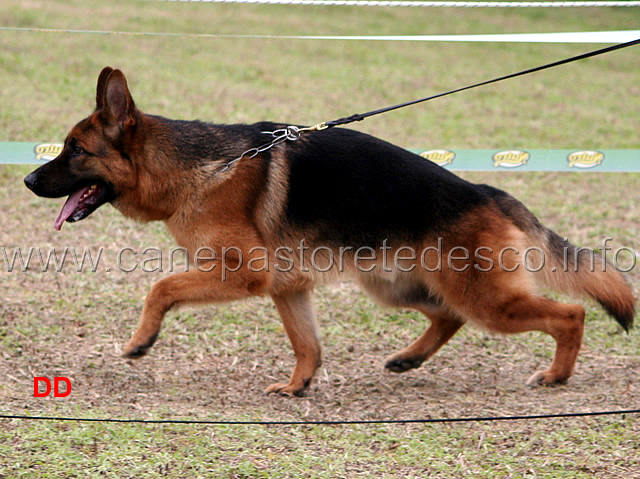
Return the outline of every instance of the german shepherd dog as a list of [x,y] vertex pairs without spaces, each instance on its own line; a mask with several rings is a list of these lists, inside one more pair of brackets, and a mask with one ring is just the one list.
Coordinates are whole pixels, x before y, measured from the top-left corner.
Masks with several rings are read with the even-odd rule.
[[[589,249],[590,257],[541,224],[529,210],[509,194],[489,186],[469,183],[430,161],[372,136],[340,127],[304,133],[295,141],[283,141],[266,151],[250,150],[265,143],[287,124],[222,125],[170,119],[144,114],[135,106],[123,72],[107,67],[99,74],[95,111],[71,129],[60,155],[25,177],[26,186],[38,196],[55,198],[69,195],[54,226],[83,219],[108,202],[124,215],[142,221],[164,221],[178,244],[188,252],[191,263],[203,247],[210,252],[198,266],[169,276],[156,283],[147,296],[137,330],[123,349],[125,357],[142,357],[157,339],[163,318],[170,309],[184,304],[221,303],[264,294],[272,297],[295,353],[296,363],[288,382],[270,385],[265,392],[299,396],[308,387],[321,361],[321,348],[311,300],[313,287],[346,275],[382,305],[414,309],[427,315],[431,324],[418,339],[386,360],[386,368],[397,373],[421,366],[467,322],[504,334],[537,330],[553,336],[557,346],[551,368],[535,373],[527,382],[532,385],[565,383],[572,374],[582,340],[585,311],[581,305],[559,303],[541,295],[539,287],[594,298],[627,331],[634,319],[634,298],[622,275]],[[525,251],[534,265],[527,268]]]

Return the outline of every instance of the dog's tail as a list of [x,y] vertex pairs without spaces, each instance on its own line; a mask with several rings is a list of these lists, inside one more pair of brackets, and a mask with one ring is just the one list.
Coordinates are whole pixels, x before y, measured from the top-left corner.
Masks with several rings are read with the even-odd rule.
[[495,198],[500,208],[514,223],[517,227],[527,234],[531,246],[542,248],[545,261],[544,267],[534,274],[536,281],[540,286],[571,295],[589,297],[597,301],[627,332],[632,326],[635,313],[635,300],[631,289],[620,272],[606,260],[606,248],[601,253],[588,248],[576,247],[540,223],[534,215],[521,203],[508,195]]
[[605,258],[607,249],[600,252],[587,248],[576,247],[551,230],[543,226],[542,232],[545,254],[549,259],[549,265],[543,269],[542,281],[544,285],[554,290],[564,293],[592,297],[627,331],[632,327],[635,313],[635,301],[630,287],[626,282],[622,274],[610,263]]

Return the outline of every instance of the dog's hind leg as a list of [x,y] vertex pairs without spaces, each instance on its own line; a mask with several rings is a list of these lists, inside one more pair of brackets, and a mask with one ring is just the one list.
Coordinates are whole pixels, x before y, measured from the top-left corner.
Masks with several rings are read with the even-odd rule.
[[292,396],[299,396],[309,385],[317,369],[321,364],[321,348],[311,300],[311,292],[307,290],[297,292],[274,295],[272,297],[281,317],[284,327],[293,347],[296,358],[296,365],[291,375],[289,383],[275,383],[268,387],[264,392]]
[[550,368],[536,373],[529,378],[526,384],[533,385],[545,384],[549,385],[565,383],[572,374],[582,341],[585,312],[583,307],[579,305],[560,303],[546,298],[524,293],[515,293],[510,297],[505,297],[494,305],[485,304],[476,319],[487,328],[500,333],[509,334],[530,331],[540,331],[553,337],[556,343],[555,355]]
[[397,353],[389,356],[385,362],[385,368],[398,373],[417,368],[426,360],[435,354],[465,323],[461,318],[444,306],[440,298],[432,293],[430,288],[424,283],[410,276],[391,277],[389,280],[382,277],[370,277],[362,275],[358,279],[362,288],[380,303],[386,306],[414,309],[423,313],[431,320],[431,325],[422,335],[411,344]]
[[431,321],[430,327],[417,339],[412,344],[395,354],[388,357],[385,363],[385,367],[391,371],[399,373],[418,367],[437,352],[465,323],[457,318],[451,313],[443,309],[434,312],[430,307],[427,311],[420,308],[416,308],[428,316]]

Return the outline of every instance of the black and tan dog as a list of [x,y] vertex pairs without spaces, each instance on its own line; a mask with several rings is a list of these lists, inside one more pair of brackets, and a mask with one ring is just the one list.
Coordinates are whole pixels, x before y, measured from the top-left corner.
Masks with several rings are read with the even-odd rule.
[[564,383],[572,374],[583,336],[584,307],[556,302],[539,295],[539,286],[594,298],[626,329],[632,325],[635,301],[622,276],[590,251],[585,255],[545,227],[515,198],[489,186],[472,184],[421,157],[363,133],[337,128],[307,133],[295,141],[285,141],[256,156],[233,162],[245,151],[268,142],[270,133],[286,126],[270,123],[247,125],[218,125],[146,115],[136,108],[122,71],[105,68],[98,79],[96,110],[72,129],[59,156],[24,178],[32,192],[43,197],[69,196],[55,224],[81,220],[108,201],[126,216],[142,221],[163,220],[179,245],[187,249],[192,261],[204,247],[210,254],[200,256],[199,266],[167,277],[154,285],[146,299],[138,328],[124,349],[126,357],[142,356],[156,340],[165,313],[177,305],[233,301],[255,295],[272,296],[294,349],[297,363],[288,383],[272,384],[266,391],[298,396],[308,386],[321,362],[321,349],[310,299],[313,287],[346,274],[383,305],[417,309],[429,318],[432,324],[414,343],[387,359],[386,367],[396,373],[421,366],[468,321],[504,334],[536,330],[552,335],[558,345],[550,368],[532,375],[529,384]]

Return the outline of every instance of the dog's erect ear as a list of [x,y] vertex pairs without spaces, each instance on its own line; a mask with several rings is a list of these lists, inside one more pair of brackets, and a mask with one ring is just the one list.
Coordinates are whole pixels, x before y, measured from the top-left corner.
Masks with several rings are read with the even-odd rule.
[[116,69],[107,74],[103,71],[100,76],[98,86],[99,91],[101,87],[100,82],[103,78],[103,73],[106,78],[102,90],[102,99],[98,101],[99,110],[101,111],[101,116],[105,122],[111,126],[122,128],[133,126],[136,122],[135,117],[135,106],[127,85],[126,79],[124,75],[120,70]]
[[103,107],[104,94],[107,81],[108,77],[110,76],[113,71],[113,68],[107,66],[102,70],[100,74],[97,82],[96,103],[96,110],[101,110]]

